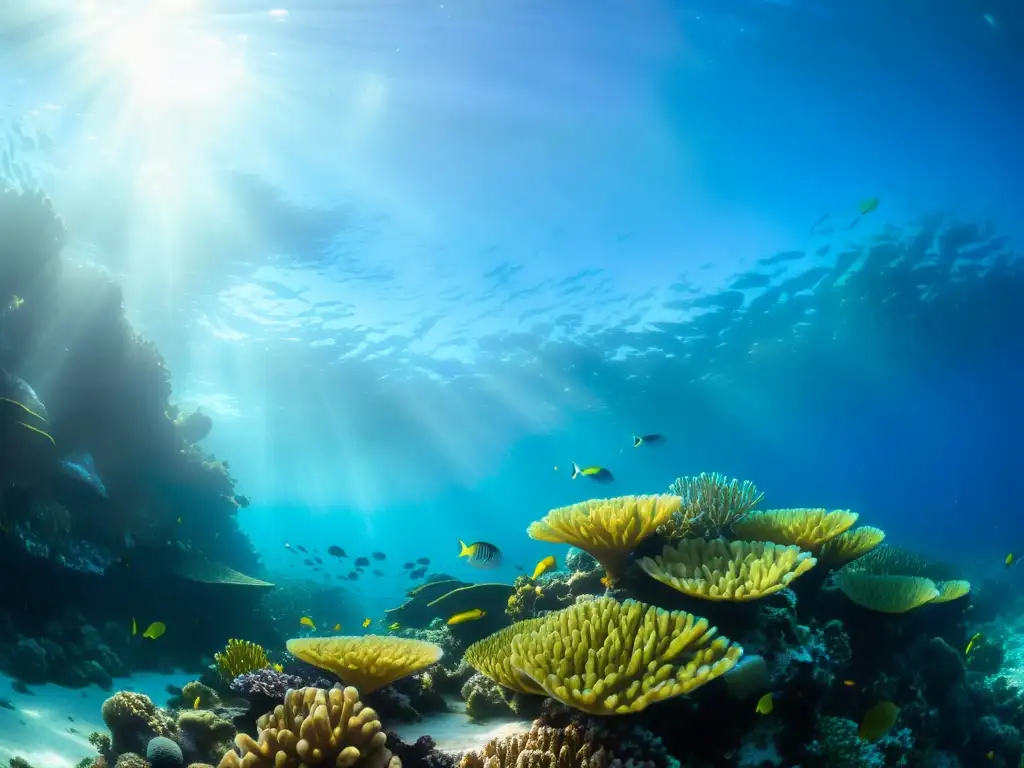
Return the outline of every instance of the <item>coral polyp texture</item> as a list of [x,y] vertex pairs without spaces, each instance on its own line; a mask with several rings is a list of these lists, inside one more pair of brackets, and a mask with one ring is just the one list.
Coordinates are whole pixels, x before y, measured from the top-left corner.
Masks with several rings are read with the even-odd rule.
[[385,686],[397,680],[425,669],[440,660],[443,654],[442,648],[434,643],[392,636],[366,635],[292,639],[287,642],[287,651],[300,660],[335,674],[347,684],[357,687],[364,695]]
[[669,538],[699,537],[712,538],[723,534],[737,521],[749,514],[763,499],[764,494],[759,492],[753,482],[730,479],[719,473],[702,473],[698,476],[677,478],[669,487],[670,492],[682,498],[682,505],[660,529],[660,533]]
[[825,543],[821,548],[820,557],[823,562],[829,565],[842,565],[863,556],[883,543],[886,534],[881,529],[871,526],[861,526],[846,531]]
[[[508,668],[500,658],[487,660],[493,674],[495,669],[512,670],[531,679],[545,694],[573,708],[593,714],[610,715],[638,712],[655,702],[686,694],[728,671],[742,656],[742,648],[724,637],[716,637],[716,631],[707,620],[682,611],[667,611],[632,600],[621,602],[605,597],[583,602],[545,616],[528,627],[511,634]],[[505,653],[505,642],[496,642],[490,653]],[[475,654],[476,658],[491,655],[480,651]]]
[[485,676],[514,691],[541,695],[545,692],[540,686],[523,673],[512,666],[511,661],[512,640],[516,635],[530,631],[540,625],[544,620],[535,618],[513,624],[469,646],[464,655],[465,661]]
[[794,545],[815,555],[819,554],[826,543],[844,533],[856,523],[859,515],[849,510],[801,509],[777,509],[753,513],[732,524],[737,538],[754,541],[765,541],[785,545]]
[[532,523],[528,529],[528,535],[534,539],[552,543],[569,544],[585,551],[593,556],[613,579],[621,575],[632,551],[680,509],[682,498],[672,495],[651,495],[647,496],[628,496],[606,499],[595,499],[550,511],[542,520]]
[[963,597],[970,592],[970,583],[956,577],[947,566],[929,561],[913,553],[894,547],[880,546],[844,566],[833,575],[836,585],[854,603],[870,610],[886,613],[904,613],[928,603],[948,602]]
[[604,768],[612,763],[612,757],[592,734],[573,723],[562,729],[535,724],[528,733],[514,734],[493,739],[479,750],[464,753],[459,764],[459,768]]
[[221,678],[226,681],[233,681],[236,677],[271,666],[269,660],[263,647],[253,642],[231,638],[228,642],[224,650],[214,654],[214,661]]
[[358,691],[354,687],[328,689],[306,688],[288,691],[283,703],[257,720],[257,739],[241,732],[235,737],[236,751],[226,752],[218,768],[296,768],[315,765],[369,768],[401,768],[401,761],[387,749],[387,738],[374,710],[363,705]]
[[792,580],[811,569],[817,562],[814,557],[795,546],[785,546],[767,542],[756,542],[695,539],[686,539],[673,546],[666,546],[660,556],[640,559],[639,566],[653,578],[682,593],[702,599],[728,601],[742,601],[758,599],[786,588]]

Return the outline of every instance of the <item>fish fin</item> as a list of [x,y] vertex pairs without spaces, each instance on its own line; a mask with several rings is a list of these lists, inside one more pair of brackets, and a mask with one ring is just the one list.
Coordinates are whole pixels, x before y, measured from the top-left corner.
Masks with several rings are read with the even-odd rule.
[[581,470],[578,464],[572,461],[572,474],[571,479],[575,479],[581,474]]
[[633,437],[633,447],[638,448],[643,442],[643,438],[635,435]]
[[457,539],[460,546],[460,552],[459,557],[469,556],[472,554],[471,547],[467,546],[465,542],[461,539]]

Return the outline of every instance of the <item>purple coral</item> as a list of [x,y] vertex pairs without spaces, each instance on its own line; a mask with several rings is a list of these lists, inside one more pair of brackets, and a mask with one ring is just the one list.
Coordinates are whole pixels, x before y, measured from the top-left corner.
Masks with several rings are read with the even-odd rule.
[[283,700],[286,692],[290,689],[298,689],[304,687],[304,682],[301,677],[280,672],[270,667],[268,667],[237,676],[230,684],[231,689],[243,696],[250,697],[259,696],[275,700]]

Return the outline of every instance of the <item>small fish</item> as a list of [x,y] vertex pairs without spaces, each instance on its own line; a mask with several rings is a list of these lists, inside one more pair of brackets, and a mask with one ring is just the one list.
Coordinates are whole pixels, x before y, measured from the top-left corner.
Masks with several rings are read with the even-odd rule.
[[354,581],[359,579],[359,573],[355,571],[351,571],[348,575],[349,579]]
[[858,207],[859,212],[861,215],[865,215],[875,211],[879,205],[879,198],[875,197],[868,198],[861,201]]
[[323,561],[320,557],[314,556],[313,559],[317,564],[322,565],[323,565]]
[[308,558],[307,558],[303,560],[303,564],[312,567],[314,564],[312,560]]
[[609,588],[612,586],[612,582],[609,576],[606,575],[601,577],[600,582],[604,587]]
[[774,708],[773,694],[769,691],[758,700],[755,711],[759,714],[764,715],[771,714]]
[[811,227],[811,232],[812,232],[827,221],[831,213],[826,212],[817,220],[814,223]]
[[347,557],[345,550],[337,546],[333,545],[327,548],[327,553],[331,556],[339,558],[343,558]]
[[981,645],[985,640],[983,633],[977,631],[970,639],[965,649],[965,655],[970,656],[972,650]]
[[284,547],[290,551],[295,555],[295,551],[287,541],[284,543]]
[[365,618],[362,623],[362,626],[364,629],[369,627],[372,623],[372,619],[370,618]]
[[576,479],[581,476],[600,483],[607,483],[612,482],[614,478],[611,472],[605,468],[598,466],[589,466],[581,469],[577,463],[573,462],[571,479]]
[[341,625],[340,623],[336,623],[332,628],[334,632],[339,632],[341,629]]
[[154,640],[159,638],[164,635],[166,628],[164,623],[158,621],[150,624],[142,634],[143,637]]
[[312,619],[307,616],[302,616],[299,621],[300,625],[308,627],[316,631],[316,626]]
[[417,563],[421,565],[429,565],[430,563],[430,559],[426,557],[421,557],[416,560]]
[[517,571],[524,572],[525,569],[520,565],[517,564],[513,566]]
[[638,448],[643,445],[651,445],[651,446],[663,444],[667,439],[661,434],[649,434],[640,436],[634,435],[633,438],[633,447]]
[[357,567],[356,570],[357,572],[361,574],[365,573],[365,569],[361,567]]
[[470,610],[455,614],[447,620],[447,625],[455,625],[483,618],[487,613],[479,608],[475,608]]
[[377,569],[373,569],[372,572],[374,576],[379,577],[384,577],[385,575],[384,573]]
[[1013,552],[1007,554],[1004,560],[1004,563],[1007,568],[1011,567],[1015,561],[1015,556]]
[[182,517],[179,516],[177,519],[177,524],[180,525],[182,524]]
[[400,624],[398,622],[394,622],[387,627],[391,631],[396,631],[400,628]]
[[386,554],[381,552],[374,552],[370,554],[374,559],[382,561],[386,559]]
[[871,708],[865,713],[858,730],[858,734],[861,739],[870,742],[877,742],[890,730],[897,720],[900,709],[890,701],[882,701]]
[[466,557],[468,563],[474,567],[486,569],[498,567],[502,560],[500,549],[496,546],[487,542],[475,542],[468,545],[459,538],[460,552],[458,558]]
[[308,554],[308,551],[304,546],[300,545],[296,545],[296,549],[304,553]]
[[136,620],[133,616],[132,618],[131,627],[131,634],[133,637],[137,635],[137,625]]
[[412,562],[407,562],[403,564],[403,569],[406,570],[410,570],[414,568],[415,564]]
[[365,557],[358,557],[355,561],[355,566],[369,566],[369,560]]
[[986,753],[985,754],[986,759],[992,760],[994,757],[994,751],[991,750]]
[[416,579],[420,578],[424,576],[426,572],[426,566],[424,566],[409,572],[409,577],[412,579]]
[[279,673],[284,671],[284,668],[282,664],[278,663],[274,663],[272,666],[273,669]]
[[545,573],[558,567],[554,556],[550,555],[538,562],[530,579],[535,580]]
[[856,683],[852,680],[843,680],[843,685],[847,687],[855,687]]
[[194,700],[193,705],[193,709],[198,711],[200,703],[200,698],[198,695]]

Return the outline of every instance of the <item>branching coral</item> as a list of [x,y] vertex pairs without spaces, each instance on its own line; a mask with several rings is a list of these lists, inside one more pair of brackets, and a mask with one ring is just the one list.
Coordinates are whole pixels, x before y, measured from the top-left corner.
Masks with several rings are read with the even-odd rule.
[[765,541],[786,545],[794,545],[815,555],[819,554],[824,544],[845,532],[859,519],[857,514],[848,510],[837,510],[830,512],[823,509],[778,509],[754,513],[734,523],[733,528],[739,538],[754,541]]
[[880,545],[885,537],[885,533],[881,529],[870,526],[862,526],[847,531],[826,542],[821,549],[820,556],[821,560],[829,565],[842,565],[866,554]]
[[588,552],[604,567],[611,579],[618,578],[624,570],[631,552],[670,518],[673,513],[679,510],[682,498],[670,495],[652,496],[629,496],[607,499],[597,499],[550,511],[544,519],[529,525],[528,533],[531,538],[552,543],[566,543]]
[[256,643],[232,638],[228,642],[224,650],[214,654],[214,662],[222,679],[229,682],[241,675],[260,669],[269,667],[270,663],[264,648]]
[[399,679],[420,671],[439,661],[443,654],[441,647],[429,642],[392,636],[365,635],[361,636],[343,636],[324,638],[303,638],[288,640],[287,650],[300,660],[338,675],[346,684],[354,685],[365,694],[374,691]]
[[677,478],[669,487],[670,492],[682,498],[681,507],[658,531],[671,539],[690,537],[714,538],[721,535],[730,528],[732,524],[748,515],[763,499],[763,494],[749,481],[730,480],[720,473],[702,473],[698,476]]
[[835,583],[851,601],[870,610],[889,613],[903,613],[930,602],[947,602],[964,596],[970,592],[970,583],[956,578],[947,565],[930,562],[913,553],[894,547],[880,546],[846,565],[834,574]]
[[573,723],[564,728],[534,725],[528,733],[493,739],[480,750],[466,753],[462,758],[458,768],[605,768],[612,763],[612,757],[597,740],[594,733],[586,731]]
[[229,750],[221,760],[219,768],[297,768],[301,766],[324,765],[340,768],[401,768],[401,763],[386,747],[387,740],[375,711],[363,705],[355,687],[330,689],[308,688],[289,691],[283,704],[257,720],[258,739],[239,733],[234,740],[241,754]]
[[784,546],[771,543],[696,539],[686,539],[674,546],[666,546],[660,556],[640,559],[639,565],[653,578],[685,594],[703,599],[737,601],[754,600],[784,589],[794,579],[812,568],[818,562],[811,555],[795,546]]
[[[631,600],[621,603],[608,597],[579,603],[536,620],[524,628],[511,627],[510,654],[507,664],[516,674],[528,676],[543,692],[567,705],[592,714],[624,714],[641,711],[652,703],[684,694],[727,672],[742,655],[742,649],[725,637],[715,637],[716,631],[706,620],[681,611],[667,611]],[[507,678],[506,663],[499,659],[490,659],[491,677],[496,668]],[[496,642],[491,652],[500,652],[505,643]]]
[[514,691],[541,695],[545,692],[540,686],[527,676],[513,667],[511,663],[511,650],[513,637],[521,633],[528,632],[540,625],[544,619],[534,619],[519,622],[503,629],[469,646],[464,655],[464,660],[481,673],[498,683]]

